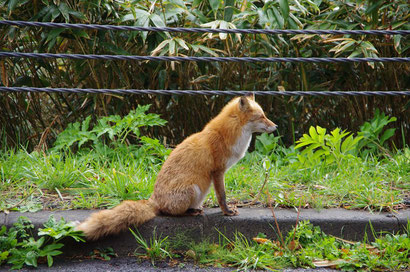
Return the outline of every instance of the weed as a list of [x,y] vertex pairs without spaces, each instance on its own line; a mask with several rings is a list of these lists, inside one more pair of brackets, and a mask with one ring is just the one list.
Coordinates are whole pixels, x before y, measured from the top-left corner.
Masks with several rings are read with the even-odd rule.
[[126,143],[129,134],[133,133],[136,138],[140,139],[140,130],[142,127],[157,126],[162,126],[167,122],[155,114],[146,114],[145,112],[149,109],[150,105],[146,105],[144,106],[138,106],[137,109],[130,111],[129,114],[122,118],[116,114],[98,119],[96,124],[93,129],[90,128],[91,116],[88,116],[81,124],[77,122],[68,125],[68,126],[63,132],[59,134],[52,150],[71,149],[75,144],[78,150],[85,146],[90,145],[95,149],[104,149],[104,144],[110,144],[114,146],[120,146]]
[[98,247],[91,252],[90,253],[90,257],[93,259],[97,259],[104,260],[106,261],[111,260],[112,257],[117,257],[117,255],[114,251],[112,247],[110,247],[102,248]]
[[44,229],[39,229],[37,235],[41,238],[35,239],[32,233],[34,226],[26,217],[19,217],[18,221],[8,230],[3,225],[0,231],[0,264],[6,262],[12,265],[11,269],[20,269],[25,265],[37,267],[39,259],[41,261],[46,260],[49,267],[53,265],[53,257],[59,255],[63,252],[59,250],[65,245],[59,242],[66,237],[70,237],[79,242],[84,242],[82,233],[74,230],[74,226],[63,219],[56,221],[51,215],[49,219],[44,225]]
[[304,134],[302,138],[298,141],[295,149],[306,147],[297,157],[301,166],[305,165],[309,167],[320,165],[323,161],[326,165],[330,165],[336,163],[340,170],[342,161],[351,158],[357,154],[358,148],[357,146],[359,141],[364,137],[362,136],[353,137],[349,132],[343,131],[341,132],[339,128],[334,129],[330,134],[326,134],[326,129],[317,126],[316,128],[310,126],[309,134]]
[[[139,245],[134,254],[139,257],[144,257],[149,259],[153,265],[159,260],[163,260],[167,258],[172,258],[172,254],[169,249],[169,242],[167,241],[168,237],[162,238],[157,238],[155,230],[154,229],[153,236],[148,243],[146,242],[139,233],[140,232],[135,233],[131,228],[130,230]],[[137,253],[138,249],[142,249],[145,253]]]
[[403,234],[388,234],[376,236],[375,242],[367,245],[367,238],[362,242],[351,242],[325,234],[318,228],[306,221],[301,222],[287,234],[284,245],[280,242],[267,239],[264,235],[259,235],[249,242],[241,233],[236,233],[232,240],[221,234],[219,244],[210,243],[206,241],[198,244],[192,244],[191,249],[186,252],[185,257],[193,259],[196,263],[219,266],[232,266],[241,271],[260,269],[278,269],[288,267],[332,267],[347,270],[368,270],[372,271],[379,270],[407,270],[410,266],[408,259],[410,248],[409,229]]
[[376,154],[381,151],[385,153],[389,151],[385,148],[385,144],[394,134],[396,129],[394,128],[384,129],[386,125],[397,120],[396,116],[390,118],[383,113],[384,112],[380,113],[379,109],[376,109],[374,118],[368,122],[365,122],[360,128],[360,132],[357,134],[364,137],[359,143],[359,147],[361,150],[361,156],[364,157],[368,156],[370,154]]

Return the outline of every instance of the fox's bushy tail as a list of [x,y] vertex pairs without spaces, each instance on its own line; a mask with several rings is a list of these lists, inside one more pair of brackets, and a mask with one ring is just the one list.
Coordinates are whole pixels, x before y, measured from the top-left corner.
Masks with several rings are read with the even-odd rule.
[[154,218],[158,214],[158,210],[155,205],[151,200],[140,200],[136,201],[125,201],[111,210],[104,210],[93,214],[85,221],[77,226],[76,229],[84,232],[87,240],[96,240],[104,236],[112,234],[116,234],[127,229],[131,226],[135,225],[138,226]]

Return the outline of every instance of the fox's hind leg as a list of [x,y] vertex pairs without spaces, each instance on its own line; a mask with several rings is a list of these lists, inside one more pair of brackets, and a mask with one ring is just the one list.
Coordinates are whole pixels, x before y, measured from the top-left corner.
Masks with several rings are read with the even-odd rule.
[[165,214],[176,215],[184,215],[182,214],[191,215],[198,215],[202,214],[202,203],[209,191],[202,192],[198,185],[194,184],[182,188],[179,188],[175,190],[169,191],[164,195],[155,194],[156,201],[159,205],[160,211]]
[[164,214],[174,215],[183,215],[190,207],[195,198],[195,190],[192,185],[184,188],[179,188],[175,190],[169,191],[164,194],[157,194],[159,193],[154,194],[155,199],[158,205],[160,212]]

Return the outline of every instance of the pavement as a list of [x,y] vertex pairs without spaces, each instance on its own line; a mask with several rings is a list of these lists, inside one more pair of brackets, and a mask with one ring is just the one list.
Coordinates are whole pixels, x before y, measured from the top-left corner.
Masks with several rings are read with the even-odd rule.
[[[157,236],[168,236],[170,240],[174,239],[187,246],[190,241],[201,241],[206,239],[217,241],[221,232],[229,238],[236,232],[240,232],[249,238],[255,237],[258,233],[264,233],[269,238],[277,240],[275,223],[271,210],[266,208],[238,208],[239,215],[231,217],[223,216],[219,208],[204,209],[204,214],[197,216],[183,216],[179,217],[159,216],[137,228],[139,232],[147,241],[153,237],[154,229]],[[309,220],[313,225],[317,225],[326,233],[351,241],[362,241],[366,234],[369,240],[373,240],[370,224],[376,233],[383,231],[392,233],[403,232],[410,223],[410,208],[393,213],[378,212],[338,209],[325,209],[321,210],[307,209],[301,209],[299,220]],[[72,239],[64,241],[64,258],[71,258],[75,256],[87,256],[93,249],[98,248],[112,247],[119,257],[127,260],[137,247],[137,243],[131,233],[127,231],[118,235],[104,238],[94,242],[80,243],[75,243]],[[58,220],[62,217],[67,221],[83,221],[94,211],[86,210],[71,210],[69,211],[45,211],[34,213],[26,213],[12,212],[8,214],[0,213],[0,224],[9,227],[21,216],[25,216],[29,218],[36,228],[42,227],[51,214]],[[296,224],[297,214],[296,209],[275,209],[275,214],[281,231],[284,236]],[[115,263],[111,270],[111,264],[105,263],[107,267],[100,269],[104,271],[115,270]],[[78,269],[58,271],[74,271],[83,270],[79,266]],[[140,271],[134,267],[130,271]],[[132,261],[123,261],[125,265]],[[91,268],[99,267],[91,264]],[[149,271],[143,267],[141,271]],[[200,270],[204,271],[214,271],[212,270]]]
[[[140,261],[135,257],[117,257],[119,258],[114,258],[108,261],[94,260],[87,260],[75,259],[71,261],[62,260],[60,259],[55,261],[52,267],[48,267],[44,264],[40,264],[36,270],[40,271],[55,272],[74,272],[78,271],[91,272],[98,272],[102,271],[107,272],[113,271],[130,272],[159,272],[157,271],[172,272],[182,271],[187,272],[230,272],[235,271],[236,268],[200,267],[192,263],[181,263],[174,266],[170,266],[166,262],[156,263],[154,267],[150,261]],[[283,269],[282,272],[338,272],[341,270],[330,269],[326,268],[306,269],[301,268],[295,269]],[[24,268],[18,271],[25,272],[33,272],[34,269],[30,267],[22,267]],[[0,272],[7,271],[7,267],[0,267]]]

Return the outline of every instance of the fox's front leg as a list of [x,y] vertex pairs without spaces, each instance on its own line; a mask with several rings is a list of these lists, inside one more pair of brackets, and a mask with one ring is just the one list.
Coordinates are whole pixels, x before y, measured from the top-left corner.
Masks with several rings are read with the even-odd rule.
[[236,207],[231,210],[228,206],[226,202],[226,198],[224,182],[224,172],[222,171],[217,171],[213,173],[213,179],[215,191],[219,205],[224,215],[233,216],[238,214],[238,212],[236,209]]

